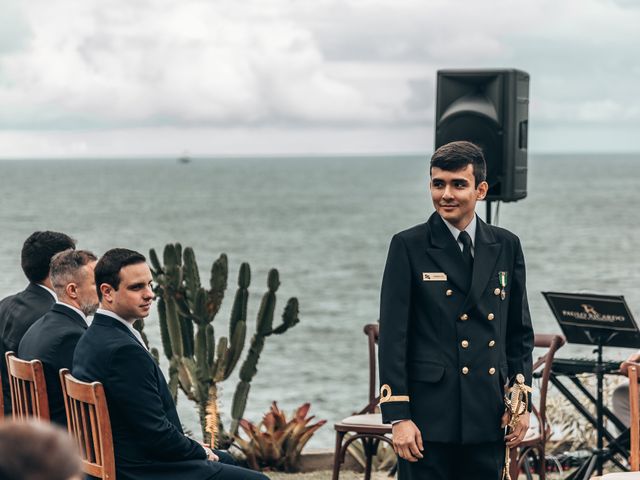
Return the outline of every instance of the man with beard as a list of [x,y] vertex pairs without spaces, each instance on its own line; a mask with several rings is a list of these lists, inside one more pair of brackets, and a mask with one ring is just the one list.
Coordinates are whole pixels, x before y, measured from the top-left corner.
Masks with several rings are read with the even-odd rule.
[[23,335],[32,324],[49,310],[56,301],[49,276],[50,263],[53,256],[62,251],[75,248],[75,241],[64,233],[48,231],[36,231],[25,240],[21,253],[21,267],[29,282],[28,286],[23,291],[5,298],[0,303],[0,374],[2,381],[5,415],[11,414],[11,399],[6,364],[4,354],[9,351],[16,352]]
[[471,142],[457,141],[440,147],[432,156],[430,166],[430,192],[436,212],[424,223],[396,234],[391,241],[381,289],[379,352],[381,395],[380,405],[384,421],[393,425],[393,445],[400,458],[399,469],[401,479],[442,480],[500,480],[505,458],[505,445],[515,447],[527,432],[529,412],[515,417],[513,428],[505,435],[503,428],[512,420],[503,401],[505,383],[525,393],[531,384],[533,335],[526,293],[524,257],[518,237],[504,229],[485,224],[475,213],[476,203],[487,195],[486,165],[482,150]]
[[18,358],[25,360],[37,359],[42,362],[45,376],[51,419],[55,423],[66,426],[66,416],[58,370],[62,368],[71,369],[74,353],[77,343],[88,327],[87,316],[93,315],[99,304],[95,284],[94,273],[97,257],[91,252],[84,250],[66,250],[55,255],[51,261],[50,279],[58,300],[49,311],[32,325],[21,340],[17,354]]

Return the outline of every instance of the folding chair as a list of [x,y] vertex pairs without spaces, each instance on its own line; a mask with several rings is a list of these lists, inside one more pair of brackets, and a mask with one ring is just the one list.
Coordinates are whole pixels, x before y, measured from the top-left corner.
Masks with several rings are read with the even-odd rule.
[[50,417],[48,400],[45,380],[42,363],[38,360],[26,361],[18,359],[12,351],[5,352],[12,404],[12,415],[15,420],[24,420],[31,416],[39,419],[48,421]]
[[67,369],[60,369],[60,376],[67,419],[68,431],[74,438],[78,446],[82,459],[83,470],[87,474],[105,480],[116,480],[112,434],[108,409],[103,386],[98,382],[87,383],[75,379]]

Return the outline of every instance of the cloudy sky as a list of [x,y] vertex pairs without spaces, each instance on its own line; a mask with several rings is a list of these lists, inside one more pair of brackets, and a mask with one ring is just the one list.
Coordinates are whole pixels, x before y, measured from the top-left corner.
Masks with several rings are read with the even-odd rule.
[[0,158],[151,155],[175,156],[186,150],[195,155],[297,154],[421,152],[433,150],[435,73],[439,68],[504,67],[525,69],[531,76],[530,150],[541,152],[640,152],[640,2],[629,0],[58,0],[0,0]]

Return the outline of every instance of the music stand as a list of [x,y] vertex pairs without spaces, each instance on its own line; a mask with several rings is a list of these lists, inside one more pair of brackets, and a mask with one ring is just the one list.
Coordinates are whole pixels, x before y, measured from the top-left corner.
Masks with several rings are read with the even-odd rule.
[[582,475],[582,479],[589,479],[596,468],[598,475],[602,475],[602,461],[609,449],[604,449],[603,442],[604,433],[603,410],[604,403],[603,394],[604,371],[602,354],[604,346],[613,347],[640,348],[640,332],[623,296],[617,296],[593,294],[549,292],[542,292],[557,320],[568,342],[596,346],[597,359],[596,364],[597,390],[596,408],[597,416],[597,447],[588,461],[583,464],[572,478]]

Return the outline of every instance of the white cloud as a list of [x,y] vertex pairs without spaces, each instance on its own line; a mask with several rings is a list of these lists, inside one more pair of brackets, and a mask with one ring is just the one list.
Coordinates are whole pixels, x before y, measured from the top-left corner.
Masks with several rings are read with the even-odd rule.
[[[240,3],[227,0],[56,0],[1,0],[3,14],[0,23],[0,129],[43,132],[37,138],[53,140],[55,130],[73,132],[74,142],[54,141],[56,148],[92,152],[93,140],[83,141],[89,130],[168,129],[192,129],[192,133],[230,130],[251,132],[308,130],[307,140],[322,150],[327,128],[339,132],[361,129],[392,132],[388,138],[400,139],[397,130],[426,131],[429,138],[433,127],[436,69],[454,67],[516,67],[531,73],[531,129],[598,124],[612,132],[622,124],[640,126],[640,100],[633,95],[640,78],[636,49],[640,42],[640,11],[631,2],[603,0],[530,1],[416,0],[246,0]],[[413,144],[390,146],[389,150],[412,149]],[[628,139],[630,149],[639,149],[637,140]],[[292,144],[297,142],[298,133],[292,133]]]

